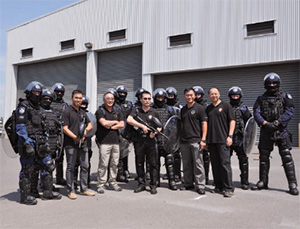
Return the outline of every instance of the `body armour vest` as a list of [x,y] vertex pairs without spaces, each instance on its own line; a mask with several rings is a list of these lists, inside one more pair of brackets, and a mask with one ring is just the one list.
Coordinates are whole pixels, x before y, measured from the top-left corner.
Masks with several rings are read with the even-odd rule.
[[45,130],[48,136],[48,143],[51,150],[51,152],[52,152],[56,151],[58,143],[58,135],[61,134],[61,126],[58,118],[55,112],[52,110],[41,109],[42,117],[42,122]]
[[284,112],[284,107],[283,96],[283,92],[279,92],[277,95],[271,96],[270,96],[265,93],[261,96],[261,115],[266,121],[271,122],[272,122],[278,119]]
[[234,112],[236,124],[235,125],[233,140],[233,144],[239,143],[238,142],[241,138],[242,140],[243,134],[243,132],[245,127],[245,123],[244,121],[242,109],[245,106],[240,103],[239,105],[235,106],[232,107]]
[[60,121],[62,117],[62,113],[68,105],[62,100],[62,102],[52,102],[51,107],[51,108],[56,114]]
[[133,106],[132,102],[128,101],[124,101],[124,103],[122,103],[118,104],[122,113],[123,113],[124,119],[128,119],[127,118],[131,112],[133,108]]
[[[158,117],[162,124],[164,126],[168,120],[172,115],[170,112],[169,106],[167,105],[165,105],[161,108],[158,107],[154,105],[153,108],[155,108],[158,115]],[[161,147],[163,147],[166,140],[163,136],[159,135],[157,137],[158,142],[158,146]]]

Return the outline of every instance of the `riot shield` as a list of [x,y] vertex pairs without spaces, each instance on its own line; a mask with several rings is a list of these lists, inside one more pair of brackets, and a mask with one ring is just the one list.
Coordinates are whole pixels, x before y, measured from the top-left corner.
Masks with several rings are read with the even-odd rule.
[[90,138],[94,136],[96,132],[97,128],[97,121],[95,115],[90,112],[88,112],[87,115],[93,127],[92,130],[91,130],[87,133],[86,138]]
[[8,138],[7,138],[3,136],[1,136],[0,139],[0,150],[5,153],[8,157],[13,158],[19,157],[18,156],[18,155],[14,150]]
[[64,142],[64,134],[62,126],[60,129],[60,132],[58,136],[57,149],[55,157],[56,159],[60,158],[60,155],[64,152],[62,152],[64,148],[63,146]]
[[253,117],[251,117],[247,122],[244,129],[243,140],[243,144],[244,152],[247,154],[249,154],[251,151],[253,147],[256,140],[257,125]]
[[163,129],[163,132],[168,138],[165,143],[164,145],[164,149],[165,151],[170,153],[174,153],[179,149],[180,145],[180,127],[181,123],[180,122],[180,118],[176,115],[174,115],[170,117],[166,123]]

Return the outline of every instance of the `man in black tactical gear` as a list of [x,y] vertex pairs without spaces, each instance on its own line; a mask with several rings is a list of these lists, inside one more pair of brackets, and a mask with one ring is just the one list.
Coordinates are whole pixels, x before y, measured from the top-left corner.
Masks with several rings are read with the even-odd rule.
[[[193,89],[195,93],[195,100],[196,102],[204,107],[205,110],[208,105],[207,100],[203,98],[204,94],[204,91],[202,87],[200,86],[194,86]],[[203,150],[203,158],[205,172],[206,184],[206,186],[209,182],[209,175],[210,161],[210,157],[209,152],[205,147]]]
[[26,99],[19,99],[19,103],[17,107],[15,115],[16,125],[16,132],[18,136],[18,152],[20,155],[21,170],[19,176],[19,183],[21,195],[20,203],[28,205],[34,205],[38,203],[34,196],[31,195],[31,189],[33,185],[37,185],[32,182],[35,175],[35,167],[36,145],[36,139],[40,137],[44,137],[43,132],[40,125],[41,121],[41,117],[39,111],[39,102],[42,90],[42,86],[38,81],[34,81],[29,83],[25,91]]
[[[169,189],[173,190],[177,190],[173,168],[174,159],[172,153],[164,151],[164,145],[166,141],[165,137],[164,137],[160,135],[157,137],[158,161],[157,159],[158,167],[158,175],[160,175],[160,158],[162,155],[165,159],[165,164],[168,177]],[[159,120],[162,122],[163,126],[165,125],[168,120],[174,113],[172,107],[167,105],[166,102],[167,93],[166,92],[163,88],[157,88],[153,93],[153,98],[154,102],[152,106],[154,108],[155,108],[158,115]],[[158,186],[160,186],[160,176],[158,176]]]
[[[167,97],[167,101],[166,104],[173,107],[178,108],[178,112],[179,111],[177,115],[180,117],[180,111],[183,106],[182,106],[178,100],[178,95],[177,90],[173,87],[170,87],[166,88]],[[174,162],[173,164],[174,176],[175,182],[180,182],[181,180],[181,155],[179,150],[173,153]]]
[[57,115],[52,111],[50,107],[52,102],[54,98],[53,92],[45,88],[42,92],[42,96],[40,104],[41,108],[41,116],[42,116],[41,120],[42,126],[46,135],[46,150],[40,150],[37,156],[39,164],[39,169],[41,172],[41,178],[43,189],[43,194],[42,199],[61,199],[62,196],[57,192],[53,192],[54,189],[52,172],[54,171],[55,167],[53,158],[56,158],[59,154],[63,143],[59,141],[59,135],[62,134],[61,129],[61,124],[58,119]]
[[281,79],[278,74],[271,72],[264,77],[264,85],[266,92],[262,95],[258,97],[254,105],[254,117],[258,125],[261,127],[259,143],[258,147],[260,155],[259,174],[259,180],[256,185],[252,187],[252,190],[268,189],[268,176],[270,165],[270,159],[269,161],[270,154],[273,150],[274,142],[278,147],[289,186],[289,193],[293,195],[298,195],[297,183],[294,162],[290,150],[292,149],[291,142],[291,136],[287,129],[287,126],[294,114],[294,106],[292,97],[289,93],[283,92],[280,88]]
[[[51,109],[56,113],[58,117],[60,122],[61,122],[62,118],[62,113],[66,108],[69,105],[64,101],[63,97],[65,92],[65,88],[63,84],[61,83],[55,83],[52,87],[52,89],[51,89],[55,94],[55,98],[51,105]],[[66,185],[66,181],[63,177],[63,169],[64,151],[64,147],[61,152],[60,157],[56,159],[55,163],[56,169],[56,184],[62,185]]]
[[[120,157],[118,166],[118,170],[117,181],[124,182],[128,182],[128,177],[129,179],[130,175],[128,168],[128,159],[130,142],[126,139],[120,134],[119,136],[120,140]],[[132,102],[126,100],[127,94],[128,93],[126,87],[123,85],[121,85],[116,88],[116,90],[118,94],[117,105],[119,105],[119,108],[123,115],[125,125],[126,127],[126,120],[133,108],[133,106]],[[121,132],[125,129],[120,129]]]
[[127,117],[127,123],[133,126],[140,128],[137,141],[135,143],[135,161],[137,171],[139,187],[133,191],[136,193],[146,190],[145,175],[145,170],[144,166],[145,158],[146,156],[150,166],[150,174],[151,180],[150,182],[151,194],[156,194],[157,192],[156,188],[157,184],[158,175],[156,145],[155,137],[156,133],[152,132],[150,128],[143,124],[139,122],[137,116],[141,118],[146,123],[150,124],[152,117],[158,117],[155,109],[151,107],[151,93],[147,91],[143,91],[141,95],[140,100],[142,106],[136,108],[132,110],[131,114]]
[[241,88],[237,87],[231,87],[228,92],[228,96],[230,99],[230,103],[233,109],[236,123],[234,132],[233,137],[233,142],[231,146],[231,154],[235,151],[237,155],[239,162],[239,167],[241,172],[240,176],[241,180],[241,188],[245,190],[247,190],[249,185],[248,177],[249,171],[248,157],[245,152],[243,146],[244,129],[247,122],[250,117],[252,116],[247,106],[242,103],[241,99],[243,94]]

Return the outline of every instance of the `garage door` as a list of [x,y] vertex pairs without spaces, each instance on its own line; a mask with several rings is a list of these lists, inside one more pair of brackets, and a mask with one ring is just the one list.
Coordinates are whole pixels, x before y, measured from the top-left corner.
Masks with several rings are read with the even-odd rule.
[[[298,123],[300,122],[299,113],[299,63],[280,64],[261,66],[246,67],[242,68],[228,69],[205,71],[190,72],[164,75],[154,75],[154,88],[160,87],[165,88],[169,86],[173,86],[178,90],[180,102],[185,103],[183,95],[184,88],[185,88],[197,85],[202,86],[206,92],[212,87],[219,87],[221,94],[221,99],[228,101],[227,93],[229,88],[233,86],[238,86],[242,88],[244,94],[243,98],[244,104],[251,108],[252,108],[256,100],[257,96],[264,92],[263,79],[266,74],[270,72],[275,72],[280,75],[282,82],[282,89],[287,92],[291,93],[294,99],[295,107],[295,114],[289,125],[289,129],[293,135],[293,145],[298,147]],[[209,100],[206,94],[205,97]]]
[[142,46],[137,46],[139,47],[134,47],[107,51],[99,53],[98,60],[98,81],[97,90],[98,106],[103,103],[103,94],[107,88],[115,88],[120,85],[123,85],[127,88],[128,92],[127,100],[133,101],[135,100],[134,93],[141,86],[142,66]]
[[24,97],[24,91],[27,85],[32,81],[38,81],[48,88],[51,88],[53,84],[58,82],[62,83],[66,86],[66,90],[64,98],[67,103],[71,104],[71,94],[74,89],[81,89],[85,94],[86,86],[86,55],[79,56],[61,59],[31,64],[23,65],[18,66],[18,78],[17,83],[18,93],[18,97]]

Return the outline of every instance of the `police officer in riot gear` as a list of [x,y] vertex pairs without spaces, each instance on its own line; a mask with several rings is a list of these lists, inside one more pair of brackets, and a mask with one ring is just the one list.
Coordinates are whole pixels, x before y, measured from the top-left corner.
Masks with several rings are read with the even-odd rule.
[[294,106],[292,97],[289,93],[283,92],[280,88],[281,80],[278,74],[271,72],[264,77],[264,84],[266,91],[264,94],[258,97],[254,105],[254,117],[257,123],[261,128],[259,143],[258,147],[260,155],[259,174],[259,180],[256,185],[252,187],[252,190],[268,189],[268,176],[270,165],[270,159],[269,161],[270,154],[273,150],[274,142],[278,147],[289,186],[289,193],[293,195],[298,195],[297,182],[296,178],[294,162],[290,151],[292,148],[290,139],[291,137],[287,129],[287,126],[294,114]]
[[[51,89],[55,94],[55,98],[51,105],[51,109],[56,113],[59,118],[60,122],[62,118],[62,113],[68,105],[64,100],[63,97],[65,92],[65,88],[63,84],[61,83],[55,83],[52,87],[52,89]],[[62,153],[61,153],[59,158],[57,158],[55,162],[56,170],[56,184],[62,185],[66,185],[66,181],[63,177],[63,167],[64,153],[64,149],[62,149]]]
[[41,108],[41,119],[42,127],[46,136],[46,146],[47,150],[42,151],[40,150],[37,155],[37,160],[39,167],[40,172],[41,170],[41,178],[43,189],[43,194],[42,199],[61,199],[62,196],[58,193],[53,191],[53,178],[52,173],[55,168],[55,164],[52,158],[56,158],[59,154],[62,146],[62,142],[59,142],[59,138],[58,135],[62,133],[61,130],[61,125],[55,112],[50,108],[51,104],[54,99],[53,92],[45,88],[42,92],[42,96],[40,104]]
[[[166,99],[167,95],[166,91],[162,88],[157,88],[153,93],[153,98],[154,102],[152,107],[155,108],[159,119],[162,123],[164,126],[167,121],[174,113],[172,107],[168,106],[166,103]],[[169,187],[172,190],[177,190],[177,185],[176,187],[174,172],[173,167],[174,159],[172,153],[164,151],[164,145],[166,141],[166,140],[163,136],[159,135],[158,137],[157,135],[158,155],[158,168],[160,168],[160,156],[163,156],[165,159],[165,164],[168,177]],[[160,184],[159,177],[158,178],[158,185]]]
[[[120,142],[120,157],[118,166],[118,170],[117,181],[124,182],[128,182],[128,178],[130,177],[128,167],[128,163],[129,145],[130,145],[129,141],[124,138],[120,135],[119,134]],[[126,120],[133,108],[133,106],[132,102],[126,100],[127,94],[128,93],[126,87],[123,85],[121,85],[116,88],[116,90],[118,94],[117,104],[119,105],[119,108],[123,114],[124,122],[126,126]]]
[[[195,93],[195,100],[198,104],[202,105],[206,110],[206,108],[208,105],[207,100],[203,98],[204,95],[204,91],[202,87],[200,86],[194,86],[193,89]],[[205,173],[206,180],[206,184],[210,183],[209,182],[209,174],[210,158],[209,151],[207,149],[203,149],[203,157]]]
[[20,203],[28,205],[34,205],[38,203],[34,196],[31,195],[31,192],[33,177],[35,174],[35,166],[36,146],[37,142],[36,140],[43,136],[43,132],[40,127],[41,119],[39,111],[39,101],[41,96],[42,88],[42,84],[36,81],[32,81],[34,82],[29,83],[25,90],[26,98],[25,100],[21,99],[20,98],[18,106],[16,110],[16,132],[19,138],[18,145],[18,152],[20,156],[21,169],[19,177],[19,183],[21,195]]
[[237,87],[231,87],[228,92],[228,96],[230,99],[230,103],[233,108],[234,111],[236,124],[233,136],[233,142],[231,146],[231,155],[234,150],[236,152],[239,162],[239,167],[241,172],[240,176],[241,180],[241,187],[242,189],[247,190],[249,185],[248,177],[249,171],[248,157],[244,151],[243,146],[243,136],[245,125],[250,117],[252,116],[247,106],[242,103],[241,99],[243,94],[241,88]]
[[[173,87],[168,87],[167,89],[166,87],[167,98],[166,96],[167,102],[165,103],[169,106],[175,107],[179,109],[179,112],[182,107],[183,107],[178,100],[178,95],[177,90]],[[174,161],[173,166],[175,181],[176,182],[182,181],[181,180],[181,157],[180,152],[179,150],[174,153],[173,154]],[[179,116],[180,118],[180,114],[178,114]]]

